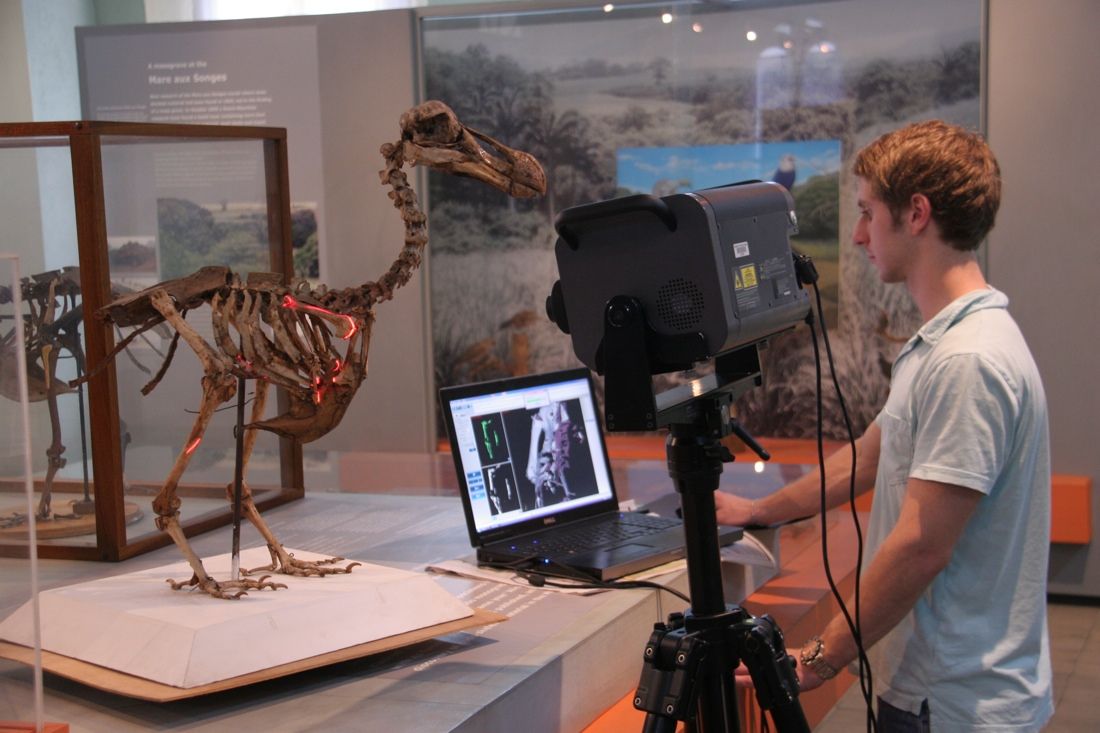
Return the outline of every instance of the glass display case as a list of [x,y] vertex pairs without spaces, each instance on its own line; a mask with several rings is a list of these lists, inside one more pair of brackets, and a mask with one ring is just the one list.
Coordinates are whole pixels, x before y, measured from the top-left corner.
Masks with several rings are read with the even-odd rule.
[[[111,350],[129,334],[96,317],[96,313],[115,298],[217,264],[238,273],[275,272],[289,282],[293,271],[285,128],[79,121],[0,124],[0,180],[6,192],[0,207],[6,226],[0,248],[18,255],[22,263],[22,313],[15,313],[12,300],[0,304],[5,334],[17,317],[27,326],[27,348],[4,356],[3,373],[5,380],[16,357],[25,360],[29,381],[32,466],[38,522],[38,555],[47,558],[121,560],[172,542],[156,528],[151,504],[181,451],[194,451],[179,487],[181,523],[189,536],[232,521],[225,488],[233,481],[236,445],[234,409],[215,415],[200,446],[185,446],[200,400],[203,371],[197,358],[165,324],[143,333],[112,358]],[[246,478],[260,509],[303,496],[301,445],[264,432],[255,443]],[[16,516],[0,532],[0,555],[25,555],[27,539]],[[9,465],[0,473],[0,515],[14,515],[21,496]],[[188,312],[188,323],[209,341],[211,334],[209,306],[201,305]]]

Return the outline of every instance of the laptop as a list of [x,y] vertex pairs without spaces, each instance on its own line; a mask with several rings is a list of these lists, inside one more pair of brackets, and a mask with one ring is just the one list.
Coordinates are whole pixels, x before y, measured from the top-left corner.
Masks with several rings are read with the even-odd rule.
[[[589,373],[585,367],[544,374],[509,378],[440,389],[441,408],[450,440],[468,530],[479,564],[603,581],[611,580],[683,557],[685,552],[682,522],[675,517],[620,511]],[[739,528],[720,528],[720,544],[730,544],[741,536]]]

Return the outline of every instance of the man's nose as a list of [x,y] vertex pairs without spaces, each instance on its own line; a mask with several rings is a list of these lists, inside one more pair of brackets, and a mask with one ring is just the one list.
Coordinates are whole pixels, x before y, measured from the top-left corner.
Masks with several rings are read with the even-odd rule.
[[858,222],[853,231],[851,241],[854,246],[860,248],[866,247],[868,242],[866,228],[862,222]]

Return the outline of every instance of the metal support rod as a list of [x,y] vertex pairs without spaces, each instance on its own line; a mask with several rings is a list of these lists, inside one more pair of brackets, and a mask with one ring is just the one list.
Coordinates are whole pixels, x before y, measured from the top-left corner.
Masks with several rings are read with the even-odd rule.
[[231,559],[232,565],[232,581],[239,581],[240,559],[240,534],[242,514],[243,477],[244,457],[244,429],[245,395],[246,381],[244,377],[239,377],[237,385],[237,396],[236,423],[234,429],[234,433],[236,441],[235,452],[235,465],[233,487],[233,514]]

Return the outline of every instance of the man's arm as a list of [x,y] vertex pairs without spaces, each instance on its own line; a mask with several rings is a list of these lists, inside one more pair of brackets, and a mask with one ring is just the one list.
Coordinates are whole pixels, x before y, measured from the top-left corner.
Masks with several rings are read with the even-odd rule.
[[[722,492],[715,492],[718,523],[738,526],[775,524],[815,514],[820,510],[820,472],[815,470],[807,473],[767,497],[753,501]],[[827,457],[825,463],[827,509],[839,506],[849,499],[851,484],[852,467],[851,448],[846,445]],[[872,488],[878,464],[880,447],[880,431],[877,423],[873,422],[856,442],[856,495],[861,494]]]
[[[983,494],[974,490],[951,484],[911,478],[908,483],[898,522],[886,538],[862,577],[860,616],[863,646],[867,649],[880,639],[905,616],[937,575],[949,562],[957,542]],[[836,615],[822,633],[824,661],[838,671],[857,657],[857,648],[844,618]],[[803,690],[812,689],[821,684],[821,679],[800,664],[798,671]],[[848,603],[854,615],[854,601]]]

